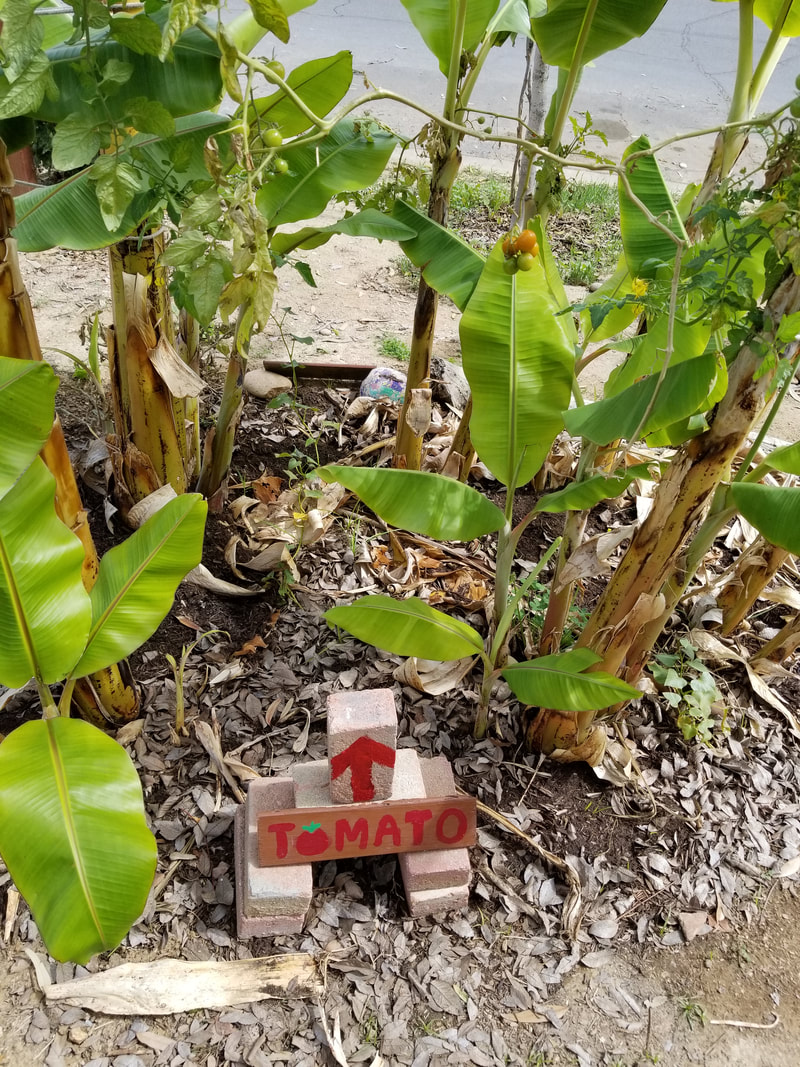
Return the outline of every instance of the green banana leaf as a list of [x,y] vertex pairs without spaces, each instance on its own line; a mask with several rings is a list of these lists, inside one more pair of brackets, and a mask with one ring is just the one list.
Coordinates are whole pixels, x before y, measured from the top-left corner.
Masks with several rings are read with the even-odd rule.
[[[620,230],[628,269],[633,277],[652,279],[663,263],[669,268],[673,267],[677,249],[675,242],[650,222],[631,198],[620,179],[619,184]],[[684,243],[688,243],[688,238],[676,206],[666,186],[657,161],[653,155],[644,155],[626,164],[626,174],[632,191],[658,221],[663,224]],[[623,155],[623,163],[632,155],[651,148],[647,136],[641,136],[626,149]]]
[[[784,9],[784,0],[755,0],[754,13],[766,24],[769,29],[773,29]],[[800,0],[793,0],[780,30],[780,36],[796,37],[800,35]]]
[[[450,61],[455,25],[456,4],[451,0],[401,0],[417,30],[428,48],[438,61],[440,69],[447,77]],[[467,0],[466,19],[461,52],[474,52],[488,28],[490,22],[498,7],[499,0]]]
[[[341,51],[332,56],[307,62],[292,70],[285,79],[290,88],[296,93],[312,112],[321,117],[327,115],[345,96],[352,82],[352,54],[347,51]],[[255,111],[262,126],[266,123],[275,125],[284,139],[295,136],[309,129],[312,124],[303,112],[281,89],[268,96],[254,100],[249,106],[249,112]],[[236,114],[238,119],[242,117],[243,110],[240,106]]]
[[[653,23],[667,0],[598,0],[579,59],[581,66],[645,33]],[[546,63],[566,69],[571,67],[581,37],[584,32],[584,25],[590,4],[589,0],[549,0],[547,13],[532,20],[531,27],[533,35]]]
[[800,475],[800,441],[777,448],[769,453],[761,463],[751,472],[745,476],[745,482],[757,481],[766,473],[773,470],[795,475]]
[[622,473],[610,476],[594,475],[582,481],[574,482],[564,488],[542,496],[537,502],[533,510],[536,513],[557,513],[570,510],[587,510],[604,500],[618,497],[635,479],[653,480],[650,464],[637,464],[628,468]]
[[55,511],[55,481],[41,459],[37,458],[0,501],[0,632],[2,639],[0,658],[0,682],[11,688],[19,688],[35,675],[48,684],[66,677],[81,654],[91,625],[91,603],[83,585],[81,574],[84,552],[81,542],[58,518]]
[[569,711],[584,711],[604,709],[618,703],[641,697],[640,691],[607,672],[584,672],[601,658],[589,649],[580,648],[506,667],[501,673],[517,697],[526,704]]
[[406,225],[416,233],[415,237],[401,242],[401,248],[410,261],[422,271],[422,276],[431,288],[442,295],[448,296],[462,312],[465,308],[474,290],[485,264],[485,259],[460,237],[401,200],[396,200],[392,209],[392,217]]
[[393,218],[375,209],[367,208],[356,214],[324,227],[305,227],[298,231],[277,233],[272,236],[271,249],[275,254],[286,255],[297,249],[307,250],[323,246],[334,234],[358,237],[368,237],[379,240],[390,240],[401,241],[413,236],[413,231],[407,226]]
[[475,489],[460,482],[431,473],[407,470],[328,465],[317,470],[316,474],[326,482],[334,481],[357,493],[361,500],[387,523],[438,540],[470,540],[502,529],[505,524],[504,512]]
[[642,306],[633,301],[626,299],[634,294],[633,281],[625,259],[624,254],[614,274],[610,277],[593,293],[588,294],[584,299],[580,314],[581,327],[585,345],[598,344],[622,333],[634,320],[640,312]]
[[[626,360],[611,372],[604,387],[606,396],[614,396],[626,389],[645,376],[658,373],[663,365],[667,345],[668,329],[668,315],[660,315],[653,323],[649,321],[647,333],[632,339],[632,350]],[[696,358],[705,352],[711,335],[710,323],[701,320],[688,323],[676,318],[673,329],[673,352],[670,363],[672,367]]]
[[0,425],[2,429],[2,446],[0,450],[0,498],[11,488],[23,471],[31,465],[47,439],[52,427],[55,396],[59,381],[47,363],[9,358],[0,354]]
[[571,303],[566,293],[560,273],[543,225],[539,215],[527,223],[527,228],[532,230],[536,234],[539,248],[538,257],[543,268],[545,281],[553,305],[559,308],[557,320],[563,331],[568,342],[574,346],[578,344],[578,335],[573,316],[570,309]]
[[347,119],[337,123],[325,138],[307,145],[287,146],[280,151],[290,168],[287,173],[273,176],[260,188],[256,196],[256,205],[267,220],[270,228],[316,216],[325,208],[332,196],[345,191],[354,191],[371,185],[381,174],[397,142],[396,137],[382,129],[366,130],[364,122]]
[[800,554],[800,488],[770,486],[738,482],[731,485],[730,489],[734,504],[747,521],[757,529],[772,544],[783,548],[796,555]]
[[[17,222],[13,232],[22,251],[38,251],[55,247],[84,250],[106,247],[127,236],[154,210],[164,196],[158,180],[153,187],[136,193],[116,228],[109,230],[104,222],[91,177],[90,167],[56,185],[33,190],[15,200]],[[132,147],[141,158],[141,167],[156,178],[171,175],[183,188],[196,181],[209,181],[209,174],[205,167],[203,151],[207,137],[220,135],[229,125],[230,119],[208,112],[176,119],[176,135],[167,139],[139,133],[120,154],[121,159],[129,158]],[[186,168],[175,174],[172,160],[185,150],[189,153]]]
[[[169,61],[162,63],[155,54],[135,52],[112,38],[112,28],[118,20],[132,21],[124,16],[116,16],[108,28],[92,31],[92,56],[100,69],[111,59],[133,65],[133,73],[130,79],[119,87],[110,101],[115,113],[122,113],[131,100],[144,97],[158,101],[175,117],[185,116],[216,107],[224,95],[220,69],[220,52],[215,42],[194,26],[186,30],[175,44]],[[86,42],[79,41],[74,44],[64,44],[48,50],[50,69],[57,91],[55,96],[46,95],[33,117],[56,124],[69,116],[92,113],[85,87],[72,66],[81,59]],[[166,24],[169,11],[169,6],[146,17],[160,32]]]
[[85,963],[93,954],[115,948],[144,909],[156,865],[157,849],[145,820],[141,785],[130,758],[118,743],[84,721],[59,717],[27,723],[12,732],[0,745],[0,853],[18,889],[27,901],[50,954],[58,960]]
[[564,425],[561,413],[569,404],[574,368],[574,352],[555,316],[559,309],[550,294],[541,263],[536,258],[532,270],[509,275],[503,269],[504,257],[500,242],[496,243],[460,323],[463,368],[470,385],[473,399],[473,411],[470,426],[472,441],[482,461],[504,485],[516,487],[528,481],[542,465],[555,437]]
[[[639,425],[657,388],[659,375],[655,374],[642,379],[616,395],[586,406],[565,412],[564,421],[570,433],[575,436],[583,436],[602,446],[616,439],[631,440]],[[719,371],[716,357],[712,354],[707,354],[669,368],[659,390],[657,400],[641,432],[642,437],[706,409],[710,393],[716,382]]]
[[178,583],[201,559],[207,504],[198,494],[185,494],[170,501],[125,541],[108,551],[101,561],[98,578],[91,592],[91,626],[83,655],[71,671],[71,677],[81,677],[98,671],[124,658],[150,637],[171,608]]
[[484,652],[481,636],[471,627],[442,613],[424,602],[413,598],[400,601],[384,595],[370,595],[362,598],[352,605],[333,608],[324,613],[324,617],[331,627],[339,627],[368,644],[394,654],[446,661],[472,656]]

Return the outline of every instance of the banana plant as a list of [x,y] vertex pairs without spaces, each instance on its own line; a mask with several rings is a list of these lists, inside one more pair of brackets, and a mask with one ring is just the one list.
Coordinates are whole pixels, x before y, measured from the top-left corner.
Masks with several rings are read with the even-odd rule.
[[[350,606],[333,608],[325,614],[327,621],[380,648],[398,654],[445,660],[477,656],[483,667],[481,697],[474,728],[477,738],[486,734],[493,686],[501,675],[524,703],[546,704],[550,697],[573,711],[604,708],[637,695],[635,690],[608,674],[591,669],[600,661],[591,650],[570,650],[517,664],[509,659],[509,641],[515,608],[558,546],[553,546],[516,591],[512,591],[512,566],[519,538],[532,515],[512,528],[515,491],[539,469],[563,423],[562,412],[568,405],[573,383],[574,355],[571,321],[558,314],[566,298],[553,291],[550,254],[542,234],[544,253],[525,271],[508,272],[503,242],[498,242],[476,277],[465,303],[460,328],[464,369],[473,392],[472,439],[480,458],[507,490],[504,511],[463,483],[425,472],[327,466],[316,472],[325,480],[336,481],[353,491],[386,522],[427,536],[467,541],[489,533],[497,534],[496,571],[491,630],[486,646],[476,630],[415,599],[397,601],[385,596],[366,596]],[[429,265],[443,291],[466,291],[461,270],[452,266],[462,254],[467,265],[474,254],[444,237],[444,261]],[[416,256],[435,238],[434,223],[418,215],[421,235],[408,243]],[[409,208],[400,211],[405,222],[414,222]]]
[[[17,689],[34,680],[43,711],[42,719],[22,724],[0,743],[0,853],[18,888],[28,902],[49,952],[56,958],[84,963],[92,954],[116,947],[143,909],[156,864],[156,843],[146,824],[141,786],[131,760],[120,745],[90,723],[68,717],[75,682],[124,658],[150,636],[170,608],[178,582],[201,558],[206,505],[196,494],[178,497],[100,561],[96,584],[87,593],[82,576],[84,549],[80,539],[62,522],[56,510],[56,481],[37,454],[49,434],[58,379],[46,363],[0,357],[0,420],[15,433],[4,435],[0,450],[0,627],[4,636],[0,683]],[[63,682],[58,705],[51,686]]]

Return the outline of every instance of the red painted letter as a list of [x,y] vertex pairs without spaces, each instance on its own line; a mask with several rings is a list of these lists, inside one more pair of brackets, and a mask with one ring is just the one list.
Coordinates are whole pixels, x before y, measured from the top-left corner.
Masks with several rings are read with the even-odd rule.
[[[437,822],[436,829],[436,834],[439,841],[446,844],[452,844],[464,837],[467,829],[467,819],[465,814],[460,810],[453,808],[444,809]],[[454,817],[457,821],[457,828],[455,833],[448,837],[444,832],[444,824],[449,817]]]
[[391,835],[393,843],[396,848],[400,846],[401,842],[401,834],[400,829],[394,817],[390,814],[385,814],[380,820],[376,830],[374,844],[375,847],[380,847],[383,839],[386,835]]
[[352,826],[346,819],[338,819],[335,826],[335,845],[337,850],[341,850],[344,846],[345,840],[354,841],[358,838],[358,847],[363,850],[367,847],[368,841],[368,825],[366,819],[358,818]]
[[405,821],[413,825],[413,845],[422,845],[424,828],[424,823],[432,817],[432,812],[428,809],[419,809],[410,811],[405,814]]
[[277,858],[285,858],[288,853],[288,833],[295,829],[296,824],[291,822],[269,824],[267,827],[268,832],[276,834],[276,854]]

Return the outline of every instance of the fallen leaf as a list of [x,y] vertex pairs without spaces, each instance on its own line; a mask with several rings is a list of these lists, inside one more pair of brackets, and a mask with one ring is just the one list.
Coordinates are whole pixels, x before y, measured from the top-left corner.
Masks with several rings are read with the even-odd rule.
[[244,643],[240,649],[231,654],[235,657],[247,656],[255,653],[257,649],[267,647],[266,643],[260,635],[256,634],[250,639]]
[[292,953],[278,956],[220,962],[211,961],[191,962],[169,959],[127,964],[66,982],[49,985],[44,989],[46,1000],[112,1015],[164,1015],[207,1008],[216,1009],[268,999],[314,997],[321,995],[323,988],[314,957],[305,953]]

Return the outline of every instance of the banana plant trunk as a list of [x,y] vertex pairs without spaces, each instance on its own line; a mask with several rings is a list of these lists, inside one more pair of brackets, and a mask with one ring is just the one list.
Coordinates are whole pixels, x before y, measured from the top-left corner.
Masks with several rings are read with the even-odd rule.
[[[651,511],[636,533],[582,633],[577,645],[590,648],[602,657],[595,669],[625,675],[628,681],[635,682],[628,669],[628,657],[635,648],[640,671],[646,657],[638,639],[645,630],[652,644],[660,631],[653,623],[666,621],[671,582],[677,588],[686,578],[678,573],[685,564],[684,549],[697,530],[719,483],[730,475],[731,464],[759,416],[774,385],[775,371],[764,372],[763,345],[773,346],[781,319],[800,310],[800,277],[790,272],[777,285],[768,303],[763,321],[773,325],[740,350],[729,369],[728,389],[708,430],[684,444],[677,452],[656,491]],[[606,732],[595,721],[595,712],[566,712],[542,708],[527,718],[526,739],[529,746],[564,762],[587,758],[594,766],[603,759]]]
[[194,470],[195,414],[187,409],[186,399],[173,394],[165,377],[171,359],[181,361],[175,349],[175,336],[166,269],[160,262],[164,239],[162,232],[139,233],[109,248],[112,297],[113,325],[108,332],[108,352],[116,439],[112,455],[118,505],[124,516],[131,506],[161,486],[169,483],[178,495],[186,491]]
[[[430,391],[430,369],[439,299],[438,293],[420,276],[413,322],[413,330],[404,400],[398,421],[397,438],[393,463],[396,468],[420,470],[423,440],[430,421],[431,396]],[[441,131],[443,144],[432,160],[432,176],[428,207],[428,216],[442,226],[446,225],[451,191],[461,165],[460,136]],[[427,409],[428,419],[424,417]]]
[[788,550],[770,544],[763,537],[759,537],[749,549],[740,557],[734,570],[732,579],[718,597],[718,605],[723,611],[722,633],[728,635],[738,627],[764,589],[791,554]]
[[[10,235],[16,220],[11,190],[15,181],[7,160],[4,142],[0,141],[0,354],[19,359],[42,361],[42,355],[30,299],[21,275],[16,240]],[[83,543],[82,581],[88,592],[93,586],[98,574],[98,558],[63,434],[60,419],[56,416],[49,438],[41,452],[42,458],[56,481],[55,507],[59,518]],[[72,701],[83,717],[99,726],[118,725],[136,718],[139,710],[139,697],[126,660],[77,682]]]

